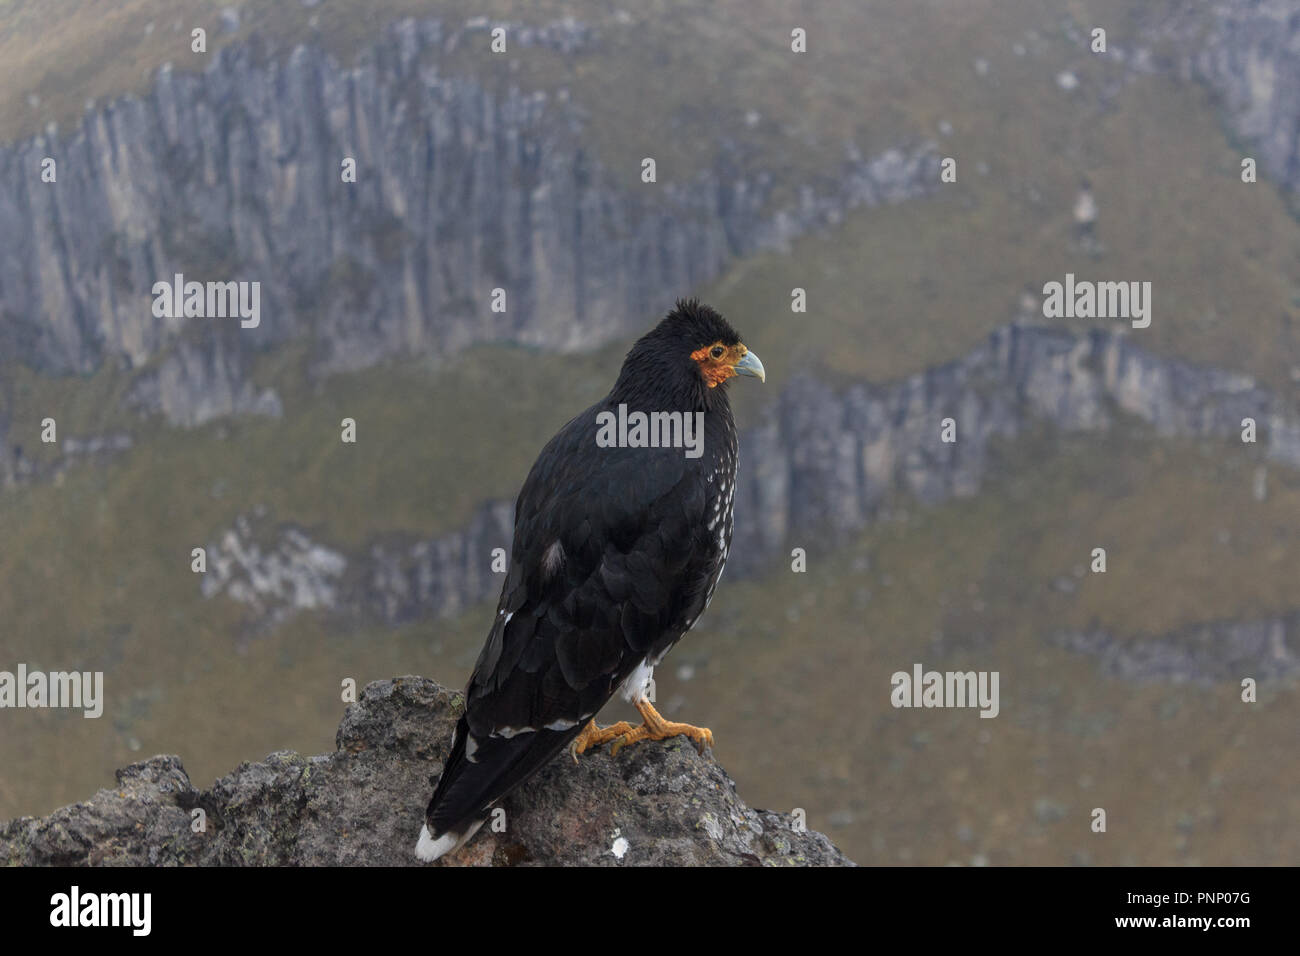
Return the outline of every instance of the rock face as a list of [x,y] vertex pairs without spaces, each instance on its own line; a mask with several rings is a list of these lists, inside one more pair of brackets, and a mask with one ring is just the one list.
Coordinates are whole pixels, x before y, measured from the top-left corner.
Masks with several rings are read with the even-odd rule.
[[[195,789],[177,757],[161,755],[118,771],[118,786],[42,819],[22,818],[0,825],[0,865],[420,865],[412,853],[431,791],[430,777],[438,774],[463,699],[428,679],[409,677],[370,683],[338,727],[336,753],[311,758],[283,751],[241,766],[206,790]],[[613,758],[603,749],[583,756],[576,765],[564,754],[503,802],[505,832],[480,831],[447,865],[852,865],[821,833],[795,830],[790,816],[752,810],[739,799],[733,782],[711,756],[701,756],[686,742],[639,743]],[[206,832],[192,831],[197,809],[206,816]]]
[[1252,146],[1260,165],[1290,191],[1300,190],[1300,0],[1215,0],[1204,12],[1194,3],[1202,45],[1189,55],[1184,67],[1219,93],[1229,122],[1236,135]]
[[[1244,375],[1192,364],[1144,350],[1132,334],[1101,329],[1078,333],[1057,328],[1013,323],[995,331],[985,342],[960,359],[889,384],[859,383],[836,389],[814,378],[797,379],[781,394],[764,423],[747,429],[741,440],[741,467],[737,477],[735,536],[728,563],[729,575],[753,573],[790,545],[791,528],[830,542],[867,527],[891,493],[904,492],[927,504],[977,493],[986,478],[991,440],[1015,437],[1038,422],[1066,432],[1103,431],[1123,417],[1143,422],[1164,437],[1227,439],[1239,436],[1244,418],[1254,418],[1263,461],[1300,468],[1300,410]],[[366,612],[393,626],[428,616],[450,616],[498,595],[501,579],[489,566],[493,548],[509,550],[513,525],[513,501],[493,501],[480,506],[462,529],[427,541],[376,543],[349,557],[310,542],[299,528],[260,529],[279,543],[267,553],[256,548],[257,530],[244,521],[209,544],[212,566],[203,583],[205,595],[226,594],[269,620],[307,606]],[[317,586],[322,572],[306,559],[321,552],[335,557],[328,588]],[[960,441],[940,442],[940,423],[953,418]]]
[[[1057,328],[1014,323],[995,330],[983,344],[957,360],[888,385],[858,384],[837,390],[816,379],[799,380],[783,393],[768,423],[749,430],[741,439],[742,457],[736,497],[737,524],[728,569],[742,570],[785,547],[789,529],[853,532],[867,525],[889,492],[903,491],[928,504],[976,493],[986,476],[991,439],[1015,437],[1038,421],[1065,432],[1103,431],[1122,417],[1144,423],[1162,437],[1228,439],[1240,436],[1243,419],[1252,418],[1258,427],[1258,445],[1265,459],[1293,468],[1300,466],[1300,414],[1293,402],[1257,385],[1250,376],[1193,364],[1147,351],[1133,334],[1102,329],[1079,333]],[[941,421],[954,420],[958,442],[939,441]]]
[[1209,684],[1249,676],[1259,680],[1281,680],[1300,674],[1300,614],[1294,614],[1248,621],[1221,620],[1201,623],[1174,633],[1137,640],[1118,638],[1104,631],[1075,632],[1052,635],[1049,643],[1096,658],[1101,674],[1130,680]]
[[273,549],[264,550],[252,537],[251,518],[241,515],[219,541],[209,545],[210,567],[201,580],[202,593],[209,598],[221,593],[254,609],[266,625],[271,625],[297,610],[336,606],[338,580],[348,564],[343,555],[314,542],[299,528],[284,528],[276,537]]
[[[483,17],[469,25],[403,20],[347,68],[322,50],[303,46],[286,55],[264,51],[255,39],[222,49],[202,74],[162,69],[145,97],[125,96],[92,111],[74,130],[54,131],[0,149],[0,237],[23,236],[0,254],[0,353],[44,371],[86,373],[113,357],[139,372],[131,399],[183,427],[234,414],[279,415],[279,398],[248,380],[254,354],[272,345],[306,339],[314,370],[356,369],[395,355],[450,355],[479,342],[506,341],[553,350],[589,348],[630,332],[668,306],[662,290],[700,288],[735,259],[838,219],[849,208],[907,200],[933,189],[939,157],[928,143],[863,157],[850,145],[830,185],[800,186],[792,206],[772,209],[774,178],[761,159],[719,149],[711,168],[689,179],[630,189],[629,177],[604,168],[583,146],[583,108],[562,90],[493,90],[444,66],[450,56],[492,25]],[[1173,42],[1171,67],[1210,85],[1223,101],[1227,123],[1287,191],[1300,188],[1300,0],[1217,0],[1152,15],[1144,36]],[[192,281],[261,282],[261,323],[245,331],[227,319],[164,319],[151,314],[152,284],[180,273]],[[512,33],[515,43],[571,53],[600,43],[600,37],[579,21],[565,20]],[[56,161],[57,182],[43,184],[37,174],[46,156]],[[494,288],[508,290],[507,312],[487,308]],[[344,160],[356,160],[356,182],[341,180]]]
[[[68,134],[54,131],[0,150],[0,237],[23,236],[0,256],[0,351],[45,372],[91,371],[111,356],[140,373],[131,397],[141,406],[186,427],[229,414],[279,414],[277,395],[248,382],[251,359],[260,348],[307,340],[314,371],[364,368],[392,355],[450,355],[479,342],[502,341],[557,350],[588,349],[634,329],[671,304],[664,291],[700,288],[737,256],[775,246],[856,206],[899,201],[932,189],[938,159],[927,146],[864,157],[846,152],[837,182],[824,190],[802,189],[792,208],[768,209],[774,177],[760,171],[741,175],[742,157],[720,150],[714,167],[692,178],[633,189],[635,177],[609,172],[583,148],[581,108],[562,91],[489,90],[472,78],[443,72],[466,29],[408,20],[396,24],[350,68],[310,46],[271,56],[254,39],[222,49],[202,74],[163,69],[145,97],[124,97],[92,112]],[[152,286],[180,273],[187,282],[259,281],[260,322],[242,330],[237,319],[155,317]],[[580,23],[521,33],[515,41],[569,51],[593,41]],[[57,182],[42,183],[37,173],[45,156],[56,160]],[[508,291],[505,313],[490,310],[494,288]],[[356,163],[356,182],[343,182],[343,163]]]

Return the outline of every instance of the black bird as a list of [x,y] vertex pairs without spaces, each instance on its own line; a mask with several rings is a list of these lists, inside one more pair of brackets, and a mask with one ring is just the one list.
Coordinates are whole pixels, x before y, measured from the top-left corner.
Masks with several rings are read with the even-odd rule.
[[[612,753],[633,742],[687,735],[702,749],[713,742],[710,730],[662,719],[645,695],[653,669],[706,609],[724,567],[731,539],[738,438],[726,391],[726,380],[739,374],[765,379],[764,366],[717,311],[695,300],[683,301],[630,349],[610,395],[572,419],[544,446],[517,499],[511,558],[494,622],[465,691],[466,710],[457,723],[444,770],[430,802],[416,852],[430,861],[463,845],[485,821],[490,807],[567,747],[575,759],[588,748],[613,740]],[[593,717],[618,690],[641,714],[644,724],[597,728]]]

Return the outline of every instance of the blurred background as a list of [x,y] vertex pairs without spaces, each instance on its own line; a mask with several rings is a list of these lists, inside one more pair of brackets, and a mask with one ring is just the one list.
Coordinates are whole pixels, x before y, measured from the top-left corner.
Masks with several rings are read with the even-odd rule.
[[[448,3],[443,0],[0,0],[0,669],[104,671],[104,717],[48,709],[0,712],[0,818],[45,814],[113,783],[113,769],[156,753],[179,753],[197,786],[275,749],[328,752],[341,714],[340,683],[417,673],[460,687],[485,637],[500,583],[490,552],[508,546],[513,498],[547,436],[611,387],[626,348],[682,295],[697,294],[728,316],[770,370],[766,388],[733,389],[743,455],[730,566],[709,612],[655,674],[664,715],[712,727],[719,759],[751,806],[806,815],[860,864],[1293,864],[1300,859],[1300,591],[1300,0],[690,0]],[[1043,318],[1042,285],[1066,277],[1152,283],[1152,324]],[[890,675],[925,668],[1000,671],[1000,714],[892,708]],[[155,318],[151,286],[178,272],[191,281],[260,281],[261,321]],[[1107,809],[1108,833],[1090,832],[1092,808]],[[207,548],[207,574],[190,570],[194,547]],[[357,421],[357,443],[340,442],[342,418]],[[1258,680],[1258,702],[1242,703],[1242,679]],[[40,441],[45,417],[56,419],[58,443]],[[958,441],[939,441],[942,419],[954,419]]]

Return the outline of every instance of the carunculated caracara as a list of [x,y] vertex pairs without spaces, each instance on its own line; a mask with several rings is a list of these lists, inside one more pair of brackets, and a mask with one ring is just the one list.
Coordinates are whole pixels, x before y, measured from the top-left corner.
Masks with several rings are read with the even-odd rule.
[[[612,751],[636,742],[686,735],[702,749],[713,742],[710,730],[664,720],[646,697],[653,669],[696,622],[709,603],[724,566],[732,536],[738,436],[727,395],[727,380],[740,374],[765,379],[764,366],[719,313],[695,300],[678,302],[673,311],[633,346],[609,395],[571,420],[547,443],[534,464],[517,499],[510,563],[493,623],[466,689],[466,710],[459,720],[417,844],[417,855],[428,862],[460,847],[481,826],[493,805],[567,747],[575,757],[592,747],[610,742]],[[597,727],[593,718],[617,691],[637,708],[644,723]]]

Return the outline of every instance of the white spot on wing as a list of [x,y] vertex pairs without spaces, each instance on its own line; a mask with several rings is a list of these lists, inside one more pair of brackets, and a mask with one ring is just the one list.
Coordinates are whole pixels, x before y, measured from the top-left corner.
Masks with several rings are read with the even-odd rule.
[[548,579],[554,576],[563,564],[565,554],[560,542],[557,538],[543,553],[541,566],[543,579]]

